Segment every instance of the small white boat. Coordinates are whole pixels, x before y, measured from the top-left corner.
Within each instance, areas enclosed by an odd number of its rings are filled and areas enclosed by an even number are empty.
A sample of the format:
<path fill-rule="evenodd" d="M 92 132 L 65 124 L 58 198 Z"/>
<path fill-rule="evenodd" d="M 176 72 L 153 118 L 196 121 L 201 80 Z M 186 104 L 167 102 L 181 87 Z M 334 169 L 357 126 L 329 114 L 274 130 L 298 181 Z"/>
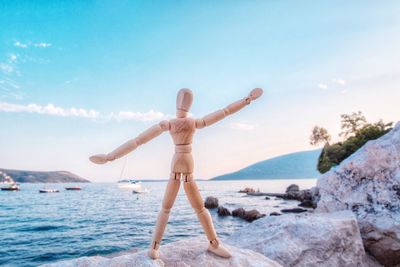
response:
<path fill-rule="evenodd" d="M 60 190 L 56 189 L 42 188 L 44 189 L 40 189 L 39 192 L 40 193 L 58 193 L 59 191 Z"/>
<path fill-rule="evenodd" d="M 127 180 L 129 181 L 119 182 L 117 187 L 127 189 L 132 189 L 137 191 L 141 191 L 142 190 L 142 186 L 140 181 L 132 180 Z"/>

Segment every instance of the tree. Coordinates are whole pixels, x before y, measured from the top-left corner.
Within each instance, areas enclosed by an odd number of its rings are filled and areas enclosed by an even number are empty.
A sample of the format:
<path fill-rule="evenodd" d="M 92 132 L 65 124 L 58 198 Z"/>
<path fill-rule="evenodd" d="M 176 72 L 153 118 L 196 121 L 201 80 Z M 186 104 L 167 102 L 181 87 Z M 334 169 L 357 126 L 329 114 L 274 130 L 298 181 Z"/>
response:
<path fill-rule="evenodd" d="M 354 134 L 360 129 L 367 123 L 365 116 L 363 115 L 361 111 L 357 111 L 359 112 L 354 112 L 351 114 L 342 114 L 341 117 L 341 126 L 342 132 L 338 135 L 343 137 L 346 138 L 349 136 Z"/>
<path fill-rule="evenodd" d="M 382 136 L 391 130 L 392 122 L 388 123 L 385 123 L 381 120 L 374 123 L 368 123 L 366 119 L 360 111 L 349 114 L 345 114 L 341 115 L 342 130 L 344 131 L 339 135 L 344 137 L 345 139 L 341 142 L 336 143 L 331 145 L 329 144 L 330 136 L 327 131 L 323 128 L 315 126 L 310 137 L 310 144 L 314 145 L 325 141 L 325 145 L 322 150 L 318 160 L 318 169 L 322 174 L 328 171 L 333 167 L 339 165 L 344 160 L 356 151 L 366 143 L 371 140 L 374 140 Z"/>
<path fill-rule="evenodd" d="M 315 126 L 312 131 L 312 133 L 310 137 L 310 144 L 312 145 L 316 145 L 320 143 L 329 144 L 330 139 L 331 141 L 331 137 L 330 135 L 326 129 L 318 126 Z"/>

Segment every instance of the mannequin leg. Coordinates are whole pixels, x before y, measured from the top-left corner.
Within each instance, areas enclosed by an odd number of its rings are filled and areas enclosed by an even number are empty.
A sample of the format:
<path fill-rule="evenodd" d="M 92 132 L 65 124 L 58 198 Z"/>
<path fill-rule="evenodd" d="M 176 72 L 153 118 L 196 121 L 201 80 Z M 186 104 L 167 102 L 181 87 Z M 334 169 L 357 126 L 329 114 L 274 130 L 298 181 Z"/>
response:
<path fill-rule="evenodd" d="M 208 250 L 213 253 L 217 255 L 226 258 L 232 257 L 228 250 L 219 243 L 214 227 L 211 216 L 208 210 L 204 206 L 204 202 L 200 194 L 196 183 L 193 179 L 193 174 L 183 174 L 184 182 L 184 188 L 187 196 L 191 204 L 197 215 L 199 220 L 210 243 Z"/>
<path fill-rule="evenodd" d="M 162 207 L 159 213 L 156 226 L 153 235 L 152 242 L 148 254 L 153 260 L 159 258 L 159 253 L 158 251 L 162 237 L 166 227 L 171 209 L 173 205 L 180 187 L 180 178 L 181 174 L 171 173 L 170 178 L 167 185 L 163 200 Z"/>

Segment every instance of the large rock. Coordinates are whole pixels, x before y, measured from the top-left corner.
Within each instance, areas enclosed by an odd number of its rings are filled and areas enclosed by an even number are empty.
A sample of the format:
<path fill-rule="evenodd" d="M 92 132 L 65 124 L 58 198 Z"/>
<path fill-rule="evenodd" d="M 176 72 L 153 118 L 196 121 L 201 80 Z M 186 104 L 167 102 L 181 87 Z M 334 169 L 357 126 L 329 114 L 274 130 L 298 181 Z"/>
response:
<path fill-rule="evenodd" d="M 286 193 L 296 192 L 300 191 L 300 187 L 299 186 L 295 184 L 292 184 L 288 186 L 286 190 Z"/>
<path fill-rule="evenodd" d="M 370 141 L 338 166 L 320 177 L 317 184 L 320 195 L 317 212 L 329 212 L 341 210 L 352 210 L 356 215 L 366 250 L 385 266 L 392 266 L 400 264 L 400 198 L 399 194 L 400 182 L 400 122 L 394 129 L 379 139 Z"/>
<path fill-rule="evenodd" d="M 156 260 L 151 260 L 147 255 L 147 251 L 142 251 L 132 254 L 125 255 L 109 259 L 101 257 L 87 257 L 58 262 L 53 264 L 42 265 L 48 267 L 123 267 L 149 267 L 172 266 L 187 267 L 185 266 L 226 267 L 243 267 L 241 266 L 257 267 L 261 266 L 268 267 L 282 267 L 281 265 L 256 252 L 227 245 L 226 247 L 231 251 L 233 257 L 229 259 L 224 259 L 206 251 L 209 242 L 203 237 L 197 237 L 175 242 L 160 247 L 160 259 Z"/>
<path fill-rule="evenodd" d="M 368 266 L 365 252 L 360 235 L 357 223 L 356 218 L 350 211 L 343 211 L 329 214 L 319 214 L 307 213 L 299 215 L 269 216 L 256 221 L 243 228 L 236 232 L 231 236 L 227 238 L 226 242 L 236 246 L 256 251 L 264 255 L 269 258 L 278 262 L 284 266 L 342 266 L 340 267 Z"/>
<path fill-rule="evenodd" d="M 253 221 L 261 218 L 265 216 L 265 214 L 262 214 L 258 211 L 254 209 L 252 210 L 247 211 L 242 208 L 239 208 L 232 211 L 232 216 L 241 218 L 249 222 L 253 222 Z"/>
<path fill-rule="evenodd" d="M 213 209 L 218 207 L 219 205 L 219 203 L 218 198 L 217 198 L 210 196 L 206 198 L 205 203 L 204 203 L 206 208 L 209 209 Z"/>
<path fill-rule="evenodd" d="M 230 216 L 231 214 L 231 212 L 229 211 L 230 210 L 222 206 L 219 206 L 217 210 L 217 214 L 220 216 Z"/>
<path fill-rule="evenodd" d="M 245 216 L 246 212 L 243 208 L 238 208 L 232 211 L 232 216 L 235 217 L 239 217 L 241 218 Z"/>

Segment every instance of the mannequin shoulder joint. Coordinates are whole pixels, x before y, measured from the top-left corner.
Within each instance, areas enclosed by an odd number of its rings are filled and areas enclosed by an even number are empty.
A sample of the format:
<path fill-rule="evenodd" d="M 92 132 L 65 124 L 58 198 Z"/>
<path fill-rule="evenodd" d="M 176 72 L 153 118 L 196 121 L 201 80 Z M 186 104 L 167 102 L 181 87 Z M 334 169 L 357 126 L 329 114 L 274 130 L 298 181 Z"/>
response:
<path fill-rule="evenodd" d="M 163 131 L 168 131 L 170 128 L 170 122 L 166 120 L 162 121 L 159 123 L 159 125 Z"/>

